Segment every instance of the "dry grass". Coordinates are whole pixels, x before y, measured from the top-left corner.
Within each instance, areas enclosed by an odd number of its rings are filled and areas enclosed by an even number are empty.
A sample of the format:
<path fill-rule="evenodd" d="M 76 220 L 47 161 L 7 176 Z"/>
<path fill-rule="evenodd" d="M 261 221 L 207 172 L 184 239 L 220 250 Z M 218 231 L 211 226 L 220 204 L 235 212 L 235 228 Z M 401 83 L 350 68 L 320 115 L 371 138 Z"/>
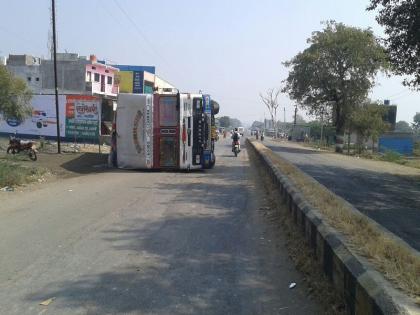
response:
<path fill-rule="evenodd" d="M 420 301 L 420 258 L 407 248 L 398 243 L 372 224 L 362 215 L 356 213 L 338 198 L 330 191 L 326 189 L 313 179 L 305 174 L 297 168 L 274 153 L 269 149 L 260 143 L 253 142 L 255 148 L 269 157 L 278 169 L 290 179 L 303 194 L 308 202 L 310 203 L 320 211 L 328 224 L 343 234 L 352 249 L 357 251 L 357 253 L 365 257 L 395 285 L 402 290 L 416 299 L 418 304 Z"/>
<path fill-rule="evenodd" d="M 274 222 L 281 228 L 280 231 L 286 238 L 286 245 L 289 255 L 296 267 L 303 275 L 303 279 L 308 289 L 308 295 L 311 299 L 313 296 L 323 309 L 321 314 L 328 315 L 335 315 L 346 314 L 346 309 L 344 297 L 339 294 L 332 284 L 320 270 L 320 265 L 316 263 L 316 258 L 314 253 L 307 243 L 303 235 L 294 227 L 294 223 L 289 214 L 286 206 L 275 191 L 275 188 L 266 171 L 261 167 L 256 167 L 251 170 L 256 173 L 253 177 L 261 189 L 268 206 L 265 210 L 264 216 L 270 219 L 270 222 Z M 258 165 L 260 163 L 255 154 L 251 149 L 248 154 L 253 162 Z"/>

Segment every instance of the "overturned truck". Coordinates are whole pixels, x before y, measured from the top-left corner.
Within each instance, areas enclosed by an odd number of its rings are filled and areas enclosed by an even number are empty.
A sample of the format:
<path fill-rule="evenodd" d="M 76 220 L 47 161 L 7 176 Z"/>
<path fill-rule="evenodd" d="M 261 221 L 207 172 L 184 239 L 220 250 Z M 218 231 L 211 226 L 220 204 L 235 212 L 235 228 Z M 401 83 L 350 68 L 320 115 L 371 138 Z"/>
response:
<path fill-rule="evenodd" d="M 121 93 L 118 97 L 118 104 L 116 114 L 110 158 L 114 166 L 127 169 L 162 169 L 181 170 L 204 169 L 212 168 L 215 163 L 214 145 L 215 125 L 214 115 L 218 113 L 219 109 L 218 103 L 212 100 L 209 95 L 181 93 L 147 94 L 129 94 Z"/>

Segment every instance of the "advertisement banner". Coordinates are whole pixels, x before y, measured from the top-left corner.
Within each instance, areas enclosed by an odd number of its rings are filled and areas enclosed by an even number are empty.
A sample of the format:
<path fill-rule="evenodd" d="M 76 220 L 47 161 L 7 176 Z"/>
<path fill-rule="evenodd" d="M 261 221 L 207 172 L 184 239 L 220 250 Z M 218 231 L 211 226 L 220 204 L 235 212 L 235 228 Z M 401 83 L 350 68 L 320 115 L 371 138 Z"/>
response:
<path fill-rule="evenodd" d="M 139 94 L 143 93 L 143 80 L 144 80 L 143 76 L 143 72 L 139 71 L 134 71 L 133 74 L 133 93 Z"/>
<path fill-rule="evenodd" d="M 5 133 L 13 133 L 26 135 L 57 137 L 57 120 L 55 104 L 55 95 L 34 95 L 31 101 L 32 111 L 32 116 L 22 121 L 15 119 L 9 119 L 5 120 L 0 117 L 0 132 Z M 59 106 L 60 128 L 60 133 L 63 138 L 64 136 L 66 95 L 59 95 Z"/>
<path fill-rule="evenodd" d="M 97 139 L 99 136 L 101 105 L 100 101 L 97 97 L 81 95 L 67 95 L 66 100 L 66 121 L 65 135 L 67 138 L 82 139 Z"/>
<path fill-rule="evenodd" d="M 131 71 L 121 71 L 119 72 L 120 80 L 119 89 L 120 93 L 133 93 L 133 72 Z"/>

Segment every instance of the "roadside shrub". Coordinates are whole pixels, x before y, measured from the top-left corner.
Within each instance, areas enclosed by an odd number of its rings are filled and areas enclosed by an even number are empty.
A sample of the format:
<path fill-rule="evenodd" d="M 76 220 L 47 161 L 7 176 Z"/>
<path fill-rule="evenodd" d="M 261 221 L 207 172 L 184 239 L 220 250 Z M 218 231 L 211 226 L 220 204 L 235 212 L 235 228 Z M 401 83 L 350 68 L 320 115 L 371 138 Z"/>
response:
<path fill-rule="evenodd" d="M 397 163 L 402 161 L 402 155 L 397 152 L 393 151 L 386 151 L 384 155 L 382 156 L 382 160 L 386 161 L 391 162 Z"/>
<path fill-rule="evenodd" d="M 11 186 L 16 186 L 31 182 L 37 180 L 45 171 L 41 169 L 34 167 L 26 167 L 7 161 L 0 161 L 0 187 Z"/>
<path fill-rule="evenodd" d="M 420 156 L 420 142 L 415 142 L 414 145 L 414 155 L 416 156 Z"/>

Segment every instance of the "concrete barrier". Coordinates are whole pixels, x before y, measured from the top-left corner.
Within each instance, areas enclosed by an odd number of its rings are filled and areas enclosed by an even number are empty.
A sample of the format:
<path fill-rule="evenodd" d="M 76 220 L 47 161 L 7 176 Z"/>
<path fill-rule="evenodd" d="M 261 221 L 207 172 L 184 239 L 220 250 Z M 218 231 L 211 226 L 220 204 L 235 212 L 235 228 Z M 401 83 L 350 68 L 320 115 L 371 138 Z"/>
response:
<path fill-rule="evenodd" d="M 396 290 L 382 275 L 375 270 L 367 260 L 351 251 L 341 235 L 324 221 L 320 212 L 309 204 L 288 177 L 282 174 L 269 157 L 255 147 L 251 141 L 247 140 L 247 148 L 253 151 L 258 159 L 270 176 L 273 183 L 279 190 L 279 195 L 285 203 L 297 227 L 303 234 L 308 244 L 314 252 L 321 269 L 334 286 L 345 299 L 349 314 L 377 315 L 382 314 L 420 314 L 420 309 L 413 299 Z"/>

